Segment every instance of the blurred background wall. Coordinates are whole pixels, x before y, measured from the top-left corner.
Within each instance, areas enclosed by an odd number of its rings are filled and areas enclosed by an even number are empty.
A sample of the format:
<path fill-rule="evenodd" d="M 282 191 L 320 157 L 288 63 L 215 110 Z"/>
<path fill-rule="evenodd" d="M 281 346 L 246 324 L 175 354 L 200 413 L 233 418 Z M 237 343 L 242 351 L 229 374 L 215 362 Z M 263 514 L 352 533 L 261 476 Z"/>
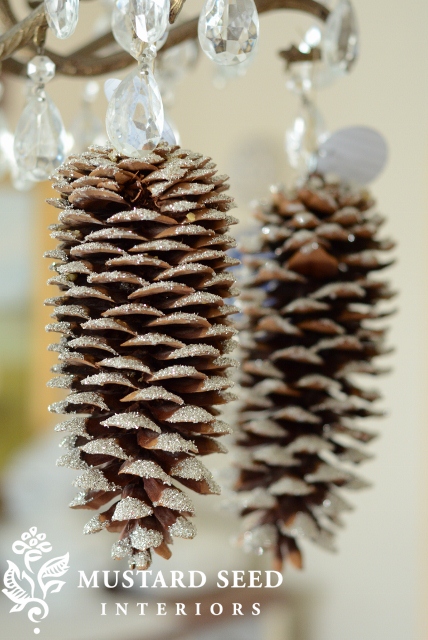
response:
<path fill-rule="evenodd" d="M 304 573 L 287 572 L 285 579 L 293 621 L 290 640 L 426 640 L 428 636 L 428 475 L 426 471 L 428 410 L 428 288 L 427 284 L 428 206 L 428 47 L 427 42 L 428 6 L 425 0 L 354 0 L 361 28 L 361 57 L 352 74 L 318 93 L 318 104 L 330 130 L 359 123 L 377 128 L 388 140 L 391 153 L 387 168 L 372 186 L 381 211 L 388 216 L 386 232 L 398 240 L 397 265 L 388 273 L 399 293 L 399 311 L 392 323 L 390 341 L 397 351 L 388 361 L 395 373 L 380 381 L 389 415 L 374 426 L 383 436 L 371 447 L 377 458 L 363 470 L 375 488 L 350 498 L 357 508 L 347 519 L 347 527 L 339 537 L 339 552 L 335 557 L 308 547 Z M 179 86 L 171 115 L 180 132 L 183 146 L 212 155 L 221 170 L 231 176 L 231 188 L 239 203 L 238 213 L 243 226 L 249 221 L 248 201 L 267 195 L 269 185 L 287 180 L 283 146 L 284 132 L 298 110 L 297 98 L 286 90 L 282 63 L 275 52 L 299 41 L 312 20 L 295 12 L 284 12 L 261 16 L 261 44 L 255 61 L 245 76 L 229 82 L 223 90 L 213 87 L 213 67 L 202 55 L 195 70 Z M 41 257 L 47 234 L 44 229 L 56 211 L 48 212 L 41 202 L 49 194 L 46 185 L 25 193 L 16 193 L 7 182 L 0 189 L 0 413 L 2 429 L 0 463 L 10 469 L 18 445 L 53 425 L 44 408 L 49 397 L 43 385 L 49 376 L 43 328 L 49 314 L 41 305 L 45 292 L 41 283 L 50 275 Z M 57 79 L 48 87 L 68 126 L 79 108 L 84 81 Z M 8 81 L 4 105 L 12 129 L 15 125 L 24 100 L 21 82 Z M 99 12 L 99 2 L 84 3 L 78 33 L 65 45 L 72 48 L 82 41 Z M 101 117 L 105 114 L 106 100 L 101 94 L 94 107 Z M 187 0 L 186 11 L 189 16 L 195 14 L 201 2 Z"/>

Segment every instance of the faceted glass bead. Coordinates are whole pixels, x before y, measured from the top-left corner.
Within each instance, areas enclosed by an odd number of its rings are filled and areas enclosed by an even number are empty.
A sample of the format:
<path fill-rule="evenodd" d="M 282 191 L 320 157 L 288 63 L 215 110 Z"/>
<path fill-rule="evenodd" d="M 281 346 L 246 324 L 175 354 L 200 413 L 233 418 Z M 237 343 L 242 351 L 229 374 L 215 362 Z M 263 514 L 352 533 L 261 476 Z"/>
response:
<path fill-rule="evenodd" d="M 47 21 L 49 26 L 53 31 L 56 37 L 60 39 L 66 39 L 74 33 L 78 22 L 79 10 L 79 0 L 44 0 L 45 9 Z"/>
<path fill-rule="evenodd" d="M 55 73 L 56 65 L 49 57 L 42 55 L 36 55 L 27 65 L 27 75 L 34 83 L 43 85 L 54 79 Z"/>
<path fill-rule="evenodd" d="M 137 36 L 141 41 L 154 44 L 163 37 L 169 23 L 170 0 L 129 0 L 129 7 L 131 19 Z"/>
<path fill-rule="evenodd" d="M 65 153 L 66 136 L 60 113 L 50 98 L 46 94 L 43 89 L 37 88 L 28 97 L 15 132 L 14 151 L 17 166 L 24 174 L 29 174 L 36 180 L 43 180 L 48 179 L 53 170 L 63 161 Z"/>
<path fill-rule="evenodd" d="M 331 66 L 338 66 L 348 72 L 355 62 L 358 56 L 359 44 L 357 19 L 354 9 L 350 0 L 340 0 L 334 10 L 330 13 L 326 22 L 324 36 L 322 40 L 322 47 L 326 63 Z"/>
<path fill-rule="evenodd" d="M 109 103 L 106 118 L 107 133 L 111 143 L 118 152 L 133 157 L 143 158 L 147 153 L 155 148 L 160 140 L 164 126 L 164 112 L 160 92 L 152 72 L 148 68 L 142 69 L 137 68 L 125 77 L 115 91 Z"/>
<path fill-rule="evenodd" d="M 112 31 L 115 39 L 122 48 L 130 53 L 131 53 L 131 47 L 134 35 L 133 23 L 130 12 L 130 0 L 117 0 L 113 7 L 111 22 Z M 156 49 L 159 51 L 166 41 L 169 31 L 169 21 L 164 34 L 156 43 Z"/>
<path fill-rule="evenodd" d="M 204 4 L 199 18 L 198 33 L 201 47 L 208 57 L 216 63 L 224 65 L 236 64 L 245 61 L 256 45 L 259 33 L 259 20 L 256 6 L 253 0 L 206 0 Z"/>

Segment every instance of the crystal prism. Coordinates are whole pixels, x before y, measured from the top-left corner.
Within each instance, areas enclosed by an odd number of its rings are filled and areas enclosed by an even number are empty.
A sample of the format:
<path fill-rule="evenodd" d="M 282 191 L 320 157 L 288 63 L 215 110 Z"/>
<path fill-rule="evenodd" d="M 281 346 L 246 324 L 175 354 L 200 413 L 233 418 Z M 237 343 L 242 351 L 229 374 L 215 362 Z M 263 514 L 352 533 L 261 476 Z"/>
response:
<path fill-rule="evenodd" d="M 253 0 L 206 0 L 203 6 L 199 20 L 198 33 L 201 47 L 208 57 L 216 63 L 224 65 L 236 64 L 245 61 L 256 45 L 259 33 L 259 20 L 256 6 Z"/>
<path fill-rule="evenodd" d="M 74 33 L 78 22 L 79 12 L 79 0 L 44 0 L 45 11 L 48 24 L 53 31 L 56 37 L 60 39 L 66 39 Z"/>
<path fill-rule="evenodd" d="M 106 121 L 107 134 L 112 144 L 118 152 L 133 157 L 144 157 L 148 151 L 154 149 L 160 140 L 164 126 L 164 113 L 162 101 L 159 89 L 152 72 L 147 69 L 141 70 L 137 68 L 125 77 L 115 91 L 109 103 L 107 112 Z"/>
<path fill-rule="evenodd" d="M 9 130 L 5 115 L 4 114 L 3 109 L 0 108 L 0 179 L 4 178 L 7 173 L 9 172 L 11 163 L 11 155 L 13 155 L 12 149 L 13 145 L 13 136 Z"/>
<path fill-rule="evenodd" d="M 130 0 L 116 0 L 113 7 L 111 22 L 112 31 L 115 39 L 121 47 L 129 53 L 131 52 L 131 47 L 134 34 L 133 23 L 130 12 Z M 156 43 L 156 49 L 159 51 L 167 40 L 169 29 L 169 22 L 165 31 L 161 38 Z"/>
<path fill-rule="evenodd" d="M 46 180 L 53 171 L 64 159 L 66 140 L 65 132 L 60 113 L 55 105 L 43 89 L 36 88 L 28 97 L 15 132 L 14 151 L 17 167 L 25 174 L 29 174 L 36 180 Z"/>
<path fill-rule="evenodd" d="M 330 13 L 326 22 L 324 36 L 322 40 L 322 47 L 326 63 L 331 66 L 338 66 L 347 71 L 349 71 L 357 59 L 359 46 L 358 37 L 358 28 L 356 16 L 354 9 L 350 0 L 340 0 L 334 10 Z"/>
<path fill-rule="evenodd" d="M 129 0 L 129 9 L 132 25 L 138 38 L 142 41 L 150 44 L 154 44 L 161 39 L 167 29 L 169 22 L 170 0 Z"/>
<path fill-rule="evenodd" d="M 321 113 L 313 103 L 306 99 L 304 99 L 299 111 L 291 127 L 286 131 L 285 138 L 285 146 L 288 159 L 291 166 L 296 169 L 299 175 L 303 175 L 314 169 L 316 162 L 316 153 L 320 144 L 326 137 L 326 128 Z"/>

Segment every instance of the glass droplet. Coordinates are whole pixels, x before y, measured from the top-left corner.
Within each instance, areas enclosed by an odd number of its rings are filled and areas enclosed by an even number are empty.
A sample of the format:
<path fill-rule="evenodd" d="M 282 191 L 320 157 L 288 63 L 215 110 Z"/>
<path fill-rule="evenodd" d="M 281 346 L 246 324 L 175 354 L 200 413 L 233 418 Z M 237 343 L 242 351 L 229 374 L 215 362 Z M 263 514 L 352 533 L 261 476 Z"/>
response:
<path fill-rule="evenodd" d="M 332 67 L 337 66 L 348 72 L 355 62 L 358 56 L 359 45 L 358 28 L 356 16 L 353 6 L 350 0 L 340 0 L 328 17 L 325 26 L 324 36 L 322 40 L 322 47 L 325 60 L 328 65 Z"/>
<path fill-rule="evenodd" d="M 65 153 L 66 137 L 60 113 L 56 106 L 42 88 L 36 87 L 30 92 L 17 126 L 15 134 L 14 147 L 14 153 L 18 169 L 26 175 L 30 175 L 35 180 L 47 180 L 55 168 L 63 161 Z"/>
<path fill-rule="evenodd" d="M 206 0 L 204 4 L 199 18 L 198 33 L 201 47 L 208 57 L 218 64 L 227 65 L 240 63 L 247 59 L 256 45 L 259 33 L 259 20 L 256 6 L 253 0 Z"/>
<path fill-rule="evenodd" d="M 285 138 L 285 147 L 290 166 L 297 170 L 299 177 L 314 169 L 316 164 L 316 153 L 321 143 L 325 140 L 327 133 L 323 118 L 317 107 L 311 102 L 304 98 L 299 111 L 291 127 L 286 131 Z"/>
<path fill-rule="evenodd" d="M 114 4 L 111 19 L 111 27 L 115 39 L 121 47 L 129 53 L 131 53 L 131 47 L 134 34 L 133 23 L 130 12 L 130 0 L 117 0 Z M 163 35 L 156 43 L 156 49 L 159 51 L 167 40 L 169 31 L 169 21 L 167 27 Z"/>
<path fill-rule="evenodd" d="M 27 65 L 27 76 L 36 84 L 45 84 L 49 82 L 54 78 L 56 66 L 54 62 L 49 57 L 42 55 L 37 55 L 30 60 Z"/>
<path fill-rule="evenodd" d="M 71 36 L 74 32 L 78 23 L 79 11 L 79 0 L 44 0 L 45 10 L 47 21 L 49 26 L 53 31 L 56 37 L 60 39 L 65 39 Z"/>
<path fill-rule="evenodd" d="M 129 9 L 132 25 L 138 38 L 142 41 L 150 44 L 154 44 L 163 37 L 169 23 L 170 0 L 129 0 Z"/>
<path fill-rule="evenodd" d="M 106 121 L 107 134 L 112 144 L 118 152 L 133 157 L 143 157 L 156 147 L 161 138 L 164 126 L 164 113 L 162 101 L 159 89 L 152 72 L 147 68 L 141 69 L 137 68 L 125 77 L 115 91 L 109 103 L 107 112 Z"/>

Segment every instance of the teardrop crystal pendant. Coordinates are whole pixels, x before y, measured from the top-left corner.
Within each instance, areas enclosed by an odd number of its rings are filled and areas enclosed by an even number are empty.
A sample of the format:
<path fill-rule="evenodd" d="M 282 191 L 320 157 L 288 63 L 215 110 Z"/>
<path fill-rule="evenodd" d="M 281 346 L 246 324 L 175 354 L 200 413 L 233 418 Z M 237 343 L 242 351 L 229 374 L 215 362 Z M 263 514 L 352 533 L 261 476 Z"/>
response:
<path fill-rule="evenodd" d="M 338 4 L 328 17 L 326 22 L 324 36 L 322 42 L 322 47 L 326 63 L 331 66 L 340 66 L 344 71 L 349 71 L 355 62 L 358 56 L 359 48 L 358 28 L 356 16 L 353 6 L 350 0 L 339 0 Z"/>
<path fill-rule="evenodd" d="M 129 0 L 129 9 L 132 25 L 138 38 L 142 41 L 150 44 L 154 44 L 163 37 L 169 23 L 170 0 Z"/>
<path fill-rule="evenodd" d="M 143 69 L 137 68 L 125 77 L 115 91 L 108 105 L 106 120 L 106 127 L 108 136 L 111 143 L 118 152 L 128 156 L 144 158 L 147 153 L 155 148 L 160 140 L 164 126 L 164 111 L 160 92 L 152 71 L 147 68 Z"/>
<path fill-rule="evenodd" d="M 254 0 L 206 0 L 203 6 L 199 20 L 198 32 L 201 48 L 210 59 L 218 64 L 229 65 L 240 63 L 247 59 L 257 44 L 259 33 L 259 18 Z"/>
<path fill-rule="evenodd" d="M 31 91 L 17 125 L 14 143 L 14 153 L 18 168 L 25 174 L 29 174 L 34 180 L 43 180 L 48 179 L 52 172 L 64 160 L 66 141 L 65 131 L 59 111 L 42 87 L 34 87 Z"/>
<path fill-rule="evenodd" d="M 285 138 L 285 147 L 290 166 L 297 170 L 299 176 L 303 176 L 314 169 L 316 164 L 316 153 L 321 142 L 325 140 L 327 133 L 323 118 L 319 110 L 312 102 L 305 98 L 303 98 L 302 104 L 296 117 L 291 127 L 286 131 Z"/>
<path fill-rule="evenodd" d="M 133 23 L 130 12 L 130 0 L 116 0 L 113 7 L 111 22 L 112 31 L 115 39 L 121 47 L 129 53 L 131 52 L 131 47 L 134 34 Z M 156 41 L 156 48 L 158 52 L 167 40 L 169 23 L 167 21 L 167 27 L 161 38 Z"/>
<path fill-rule="evenodd" d="M 56 37 L 60 39 L 66 39 L 74 33 L 78 22 L 79 12 L 79 0 L 44 0 L 45 10 L 47 21 L 49 26 L 53 31 Z"/>

